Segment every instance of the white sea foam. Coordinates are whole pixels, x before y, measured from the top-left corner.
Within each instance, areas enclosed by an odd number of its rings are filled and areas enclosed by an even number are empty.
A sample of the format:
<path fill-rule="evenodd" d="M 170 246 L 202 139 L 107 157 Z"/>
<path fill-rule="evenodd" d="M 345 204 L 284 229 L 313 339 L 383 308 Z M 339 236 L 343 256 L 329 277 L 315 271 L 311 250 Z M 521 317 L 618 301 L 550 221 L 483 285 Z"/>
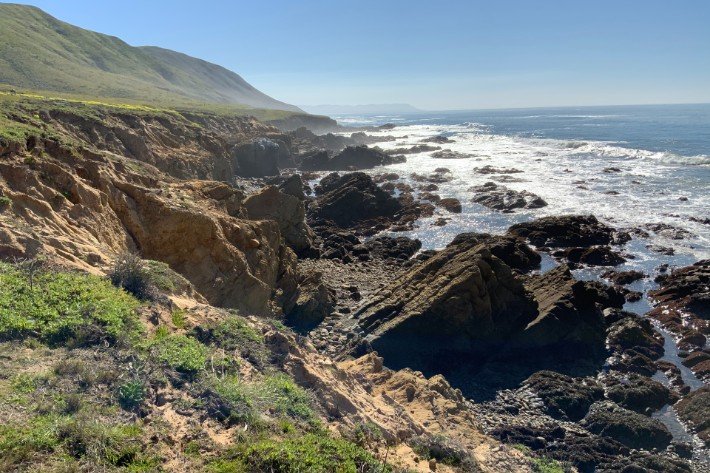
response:
<path fill-rule="evenodd" d="M 440 197 L 456 197 L 463 203 L 463 213 L 455 215 L 442 211 L 430 219 L 424 219 L 411 235 L 420 238 L 427 249 L 444 246 L 458 233 L 465 231 L 503 232 L 512 223 L 546 215 L 590 213 L 618 227 L 636 227 L 655 222 L 665 222 L 691 232 L 692 236 L 681 240 L 651 234 L 650 240 L 645 243 L 672 247 L 689 262 L 710 256 L 710 233 L 707 225 L 692 221 L 689 217 L 706 218 L 710 207 L 710 189 L 708 185 L 710 158 L 706 156 L 685 156 L 624 147 L 622 143 L 581 140 L 561 140 L 521 137 L 493 134 L 484 125 L 469 122 L 458 125 L 415 125 L 401 126 L 377 133 L 397 136 L 397 141 L 379 143 L 384 149 L 419 144 L 422 139 L 436 135 L 450 136 L 455 142 L 438 145 L 443 148 L 473 156 L 467 159 L 433 159 L 430 152 L 408 155 L 406 163 L 390 166 L 407 182 L 411 173 L 427 174 L 439 167 L 449 168 L 455 177 L 453 181 L 439 185 Z M 513 175 L 526 181 L 501 183 L 514 190 L 526 190 L 541 196 L 549 205 L 541 209 L 505 214 L 493 212 L 471 202 L 473 195 L 468 188 L 492 180 L 496 177 L 477 173 L 475 169 L 487 165 L 502 168 L 515 168 L 524 172 Z M 442 216 L 452 219 L 445 227 L 431 227 L 432 220 Z M 638 264 L 650 264 L 646 260 L 655 261 L 659 258 L 651 253 L 646 259 L 640 258 Z M 704 178 L 695 178 L 695 172 L 704 172 Z M 379 168 L 372 173 L 383 172 Z"/>

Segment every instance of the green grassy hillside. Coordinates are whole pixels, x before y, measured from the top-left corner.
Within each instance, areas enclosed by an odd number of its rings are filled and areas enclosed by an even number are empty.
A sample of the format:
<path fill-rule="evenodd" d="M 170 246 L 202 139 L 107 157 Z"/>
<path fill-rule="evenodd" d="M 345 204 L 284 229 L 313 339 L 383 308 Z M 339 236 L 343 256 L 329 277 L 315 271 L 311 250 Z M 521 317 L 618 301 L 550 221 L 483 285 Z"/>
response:
<path fill-rule="evenodd" d="M 122 100 L 136 100 L 145 103 L 173 105 L 194 102 L 240 105 L 250 107 L 301 112 L 297 107 L 278 101 L 260 92 L 236 74 L 220 66 L 176 52 L 155 47 L 133 47 L 118 38 L 86 30 L 58 20 L 35 7 L 12 4 L 0 4 L 0 83 L 20 88 L 74 94 L 89 97 L 104 97 Z"/>

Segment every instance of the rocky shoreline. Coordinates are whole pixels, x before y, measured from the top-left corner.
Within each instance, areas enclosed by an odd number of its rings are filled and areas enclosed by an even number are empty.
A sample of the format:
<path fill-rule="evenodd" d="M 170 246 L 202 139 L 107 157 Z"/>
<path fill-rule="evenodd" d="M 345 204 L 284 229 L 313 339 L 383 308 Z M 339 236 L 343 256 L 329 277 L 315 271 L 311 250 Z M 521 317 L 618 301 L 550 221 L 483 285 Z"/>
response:
<path fill-rule="evenodd" d="M 131 117 L 106 111 L 99 121 L 49 110 L 38 114 L 47 127 L 60 127 L 65 136 L 84 144 L 71 149 L 57 139 L 43 138 L 0 144 L 1 194 L 9 200 L 0 231 L 0 255 L 3 259 L 47 257 L 62 265 L 101 275 L 120 251 L 132 251 L 143 258 L 160 261 L 184 277 L 194 294 L 173 294 L 173 305 L 187 299 L 268 319 L 282 319 L 296 334 L 269 336 L 275 352 L 284 349 L 284 370 L 319 396 L 328 422 L 343 424 L 348 417 L 375 419 L 399 445 L 398 462 L 421 471 L 477 471 L 464 462 L 452 467 L 416 456 L 423 437 L 447 434 L 486 471 L 525 471 L 527 456 L 551 459 L 577 471 L 674 472 L 707 471 L 710 352 L 707 348 L 710 263 L 706 260 L 684 268 L 662 268 L 656 276 L 612 269 L 632 256 L 625 246 L 635 233 L 615 228 L 590 215 L 558 215 L 513 224 L 504 234 L 461 233 L 439 250 L 422 249 L 422 241 L 397 234 L 417 228 L 423 218 L 442 215 L 433 225 L 446 226 L 448 213 L 461 213 L 461 201 L 437 194 L 439 186 L 452 180 L 452 171 L 443 167 L 403 182 L 395 172 L 362 171 L 405 162 L 408 154 L 434 150 L 433 159 L 465 159 L 469 156 L 425 144 L 391 153 L 369 146 L 395 138 L 364 133 L 317 135 L 304 128 L 286 132 L 247 118 L 223 122 L 204 116 Z M 504 213 L 548 205 L 541 197 L 490 182 L 472 189 L 475 202 Z M 645 296 L 625 286 L 654 276 L 660 286 L 649 294 L 657 304 L 647 315 L 624 311 L 625 304 Z M 654 414 L 670 405 L 694 437 L 679 439 Z M 378 407 L 354 396 L 377 392 L 392 418 L 406 413 L 409 425 L 375 414 Z M 663 359 L 665 341 L 655 323 L 672 335 L 680 351 L 678 361 Z M 574 270 L 603 266 L 605 281 L 577 279 Z M 524 179 L 520 170 L 483 167 L 478 172 Z M 692 372 L 698 383 L 688 386 L 678 363 Z M 555 262 L 551 268 L 540 268 L 543 257 Z M 433 137 L 426 142 L 444 144 L 451 139 Z M 330 379 L 326 365 L 338 366 Z"/>

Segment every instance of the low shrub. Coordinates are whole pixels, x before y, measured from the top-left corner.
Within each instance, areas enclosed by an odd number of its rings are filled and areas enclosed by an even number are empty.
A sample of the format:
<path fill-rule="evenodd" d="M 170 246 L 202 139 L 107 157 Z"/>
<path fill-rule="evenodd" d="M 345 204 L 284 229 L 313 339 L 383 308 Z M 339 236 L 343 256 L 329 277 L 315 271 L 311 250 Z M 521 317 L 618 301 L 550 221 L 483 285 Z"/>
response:
<path fill-rule="evenodd" d="M 391 468 L 375 459 L 370 453 L 348 441 L 331 437 L 326 433 L 312 433 L 301 436 L 293 436 L 280 441 L 274 440 L 265 440 L 237 446 L 226 457 L 213 462 L 209 467 L 214 472 L 269 471 L 283 473 L 357 473 L 392 472 Z"/>
<path fill-rule="evenodd" d="M 123 253 L 116 258 L 114 265 L 108 276 L 114 286 L 122 288 L 129 293 L 141 300 L 153 299 L 155 291 L 149 272 L 140 257 L 132 253 Z"/>
<path fill-rule="evenodd" d="M 72 341 L 79 345 L 90 345 L 105 341 L 113 343 L 139 333 L 139 326 L 135 313 L 138 303 L 133 297 L 115 288 L 101 278 L 89 275 L 40 269 L 23 270 L 21 266 L 0 263 L 0 339 L 19 339 L 27 337 L 36 337 L 47 343 L 57 345 Z"/>
<path fill-rule="evenodd" d="M 205 381 L 202 396 L 204 407 L 208 414 L 214 418 L 229 425 L 252 422 L 256 417 L 256 413 L 254 407 L 254 401 L 251 395 L 250 389 L 235 377 L 229 376 L 222 378 L 218 378 L 212 377 Z"/>
<path fill-rule="evenodd" d="M 154 339 L 149 348 L 156 360 L 181 373 L 193 375 L 204 369 L 207 362 L 208 352 L 207 348 L 201 343 L 193 338 L 182 335 L 169 335 Z"/>
<path fill-rule="evenodd" d="M 126 410 L 134 410 L 142 404 L 145 398 L 145 388 L 142 382 L 138 380 L 131 380 L 119 386 L 117 394 L 119 405 Z"/>

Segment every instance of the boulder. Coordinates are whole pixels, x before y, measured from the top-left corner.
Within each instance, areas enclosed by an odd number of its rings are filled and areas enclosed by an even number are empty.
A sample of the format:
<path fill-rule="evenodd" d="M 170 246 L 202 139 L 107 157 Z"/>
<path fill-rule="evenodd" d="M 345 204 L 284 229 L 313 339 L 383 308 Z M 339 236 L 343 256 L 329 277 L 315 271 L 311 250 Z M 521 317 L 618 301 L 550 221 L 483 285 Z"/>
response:
<path fill-rule="evenodd" d="M 318 150 L 309 152 L 299 158 L 300 162 L 299 166 L 301 170 L 308 171 L 324 170 L 328 169 L 328 165 L 330 158 L 328 152 L 323 150 Z"/>
<path fill-rule="evenodd" d="M 279 189 L 282 193 L 293 196 L 301 200 L 305 200 L 305 191 L 303 181 L 300 175 L 296 174 L 293 174 L 281 182 L 278 186 Z"/>
<path fill-rule="evenodd" d="M 659 421 L 623 408 L 609 401 L 602 401 L 592 405 L 589 412 L 582 421 L 581 425 L 591 432 L 598 435 L 611 438 L 620 442 L 630 448 L 641 449 L 664 449 L 671 443 L 672 435 L 664 424 Z"/>
<path fill-rule="evenodd" d="M 326 169 L 336 171 L 353 170 L 370 169 L 375 167 L 405 162 L 404 157 L 392 156 L 377 149 L 370 148 L 366 146 L 348 146 L 328 162 Z"/>
<path fill-rule="evenodd" d="M 578 357 L 582 349 L 587 357 L 604 356 L 606 322 L 602 310 L 609 307 L 621 308 L 624 303 L 624 297 L 593 282 L 575 280 L 567 266 L 561 265 L 542 275 L 530 277 L 525 285 L 532 293 L 538 305 L 537 317 L 530 321 L 524 329 L 511 340 L 511 346 L 518 352 L 545 348 L 549 351 L 554 350 L 558 357 Z"/>
<path fill-rule="evenodd" d="M 608 246 L 593 246 L 591 247 L 576 247 L 554 252 L 552 256 L 562 257 L 573 263 L 584 264 L 595 266 L 615 266 L 627 261 L 620 254 L 614 251 Z"/>
<path fill-rule="evenodd" d="M 469 244 L 485 243 L 486 247 L 490 249 L 491 253 L 512 268 L 522 272 L 526 272 L 538 268 L 541 261 L 540 255 L 529 246 L 522 239 L 507 235 L 495 235 L 476 233 L 463 233 L 456 236 L 448 246 L 454 246 L 466 243 Z"/>
<path fill-rule="evenodd" d="M 452 213 L 462 213 L 462 207 L 461 203 L 458 199 L 454 198 L 444 198 L 437 201 L 437 206 L 441 207 Z"/>
<path fill-rule="evenodd" d="M 427 152 L 436 151 L 441 149 L 441 147 L 424 144 L 419 144 L 421 145 L 416 145 L 409 148 L 397 148 L 386 150 L 387 153 L 392 155 L 405 154 L 414 154 Z"/>
<path fill-rule="evenodd" d="M 267 138 L 260 138 L 249 142 L 236 145 L 232 150 L 232 154 L 236 174 L 243 177 L 261 177 L 279 175 L 279 169 L 278 165 L 281 153 L 279 144 Z"/>
<path fill-rule="evenodd" d="M 510 212 L 516 209 L 534 209 L 546 206 L 547 204 L 543 199 L 536 195 L 526 191 L 516 191 L 492 182 L 488 182 L 480 186 L 476 186 L 468 189 L 476 194 L 472 201 L 492 209 L 506 212 Z"/>
<path fill-rule="evenodd" d="M 680 418 L 689 423 L 706 446 L 710 446 L 710 386 L 705 386 L 692 392 L 676 403 L 675 408 Z"/>
<path fill-rule="evenodd" d="M 439 373 L 459 363 L 462 355 L 481 355 L 498 346 L 513 333 L 523 328 L 535 316 L 535 303 L 508 266 L 493 254 L 486 246 L 471 238 L 449 246 L 409 271 L 380 291 L 356 313 L 360 327 L 366 332 L 369 345 L 380 354 L 391 367 L 408 367 L 430 373 Z"/>
<path fill-rule="evenodd" d="M 303 201 L 295 196 L 284 193 L 274 186 L 266 186 L 258 192 L 247 197 L 243 203 L 249 219 L 258 220 L 272 220 L 277 222 L 281 233 L 287 245 L 299 255 L 306 255 L 312 250 L 314 235 L 312 231 L 305 222 L 305 207 Z"/>
<path fill-rule="evenodd" d="M 448 149 L 437 151 L 432 153 L 430 157 L 437 159 L 466 159 L 475 157 L 473 155 L 459 152 Z"/>
<path fill-rule="evenodd" d="M 607 331 L 607 343 L 611 350 L 623 353 L 627 350 L 632 349 L 645 355 L 654 358 L 658 358 L 663 355 L 664 351 L 662 338 L 654 329 L 651 323 L 648 319 L 635 317 L 626 317 L 612 324 Z"/>
<path fill-rule="evenodd" d="M 608 398 L 624 408 L 629 409 L 642 414 L 648 414 L 657 410 L 673 401 L 670 390 L 662 384 L 650 378 L 633 373 L 623 375 L 617 373 L 609 376 L 604 379 L 604 383 L 606 386 L 606 394 Z"/>
<path fill-rule="evenodd" d="M 642 279 L 647 276 L 643 272 L 635 270 L 621 271 L 610 270 L 604 272 L 601 276 L 615 284 L 620 285 L 625 285 L 630 284 L 638 280 Z"/>
<path fill-rule="evenodd" d="M 600 384 L 592 378 L 573 378 L 569 376 L 551 371 L 541 371 L 534 374 L 525 381 L 523 385 L 534 392 L 543 401 L 547 413 L 553 417 L 564 420 L 577 421 L 584 417 L 593 403 L 603 399 L 604 391 Z"/>
<path fill-rule="evenodd" d="M 380 236 L 366 241 L 362 246 L 365 251 L 369 254 L 371 258 L 386 259 L 394 259 L 406 261 L 419 251 L 421 247 L 421 241 L 417 239 L 413 239 L 405 237 L 398 237 Z"/>
<path fill-rule="evenodd" d="M 305 275 L 299 279 L 298 288 L 290 304 L 285 308 L 286 322 L 299 331 L 307 331 L 313 328 L 319 324 L 329 315 L 333 312 L 337 301 L 335 290 L 327 285 L 323 280 L 322 273 L 317 272 Z"/>
<path fill-rule="evenodd" d="M 454 142 L 455 141 L 447 137 L 440 135 L 439 135 L 431 137 L 422 139 L 421 142 L 426 143 L 436 143 L 441 144 Z"/>
<path fill-rule="evenodd" d="M 510 227 L 508 233 L 528 239 L 533 245 L 543 247 L 586 247 L 594 245 L 608 245 L 614 243 L 623 243 L 630 240 L 630 236 L 626 232 L 619 233 L 614 229 L 600 222 L 593 216 L 569 216 L 559 216 L 545 217 L 528 222 L 516 224 Z"/>
<path fill-rule="evenodd" d="M 352 227 L 363 221 L 379 218 L 391 218 L 402 209 L 401 203 L 375 184 L 369 175 L 362 173 L 353 173 L 342 175 L 334 173 L 322 179 L 320 185 L 316 188 L 317 198 L 309 207 L 309 217 L 316 219 L 331 220 L 340 227 L 347 228 Z"/>

